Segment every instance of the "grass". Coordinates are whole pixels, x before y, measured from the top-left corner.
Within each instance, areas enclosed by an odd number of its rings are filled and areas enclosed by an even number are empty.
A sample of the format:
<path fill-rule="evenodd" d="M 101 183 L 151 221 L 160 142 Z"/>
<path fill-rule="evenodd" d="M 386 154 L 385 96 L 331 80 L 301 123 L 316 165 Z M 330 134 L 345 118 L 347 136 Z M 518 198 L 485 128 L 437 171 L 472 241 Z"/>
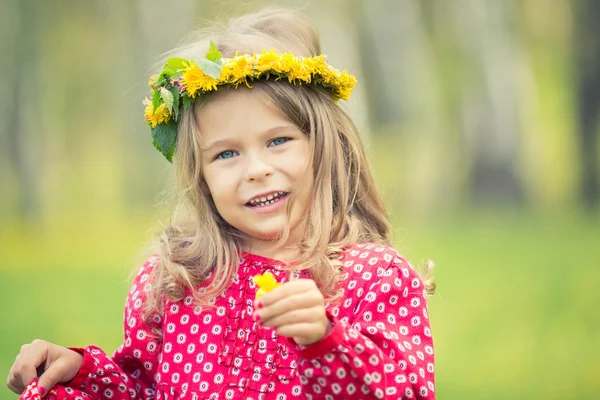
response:
<path fill-rule="evenodd" d="M 397 221 L 395 226 L 404 226 L 397 236 L 398 249 L 417 265 L 430 256 L 436 261 L 437 292 L 429 301 L 436 351 L 437 394 L 440 399 L 525 399 L 534 398 L 557 399 L 593 399 L 600 391 L 597 364 L 600 353 L 600 324 L 597 307 L 600 302 L 600 295 L 596 288 L 600 255 L 600 225 L 597 220 L 577 217 L 550 220 L 521 215 L 480 216 L 454 219 L 433 224 L 423 224 Z M 2 322 L 0 329 L 0 375 L 5 377 L 21 345 L 39 337 L 64 345 L 83 346 L 94 342 L 110 352 L 121 343 L 122 309 L 127 289 L 127 278 L 148 232 L 138 220 L 130 223 L 104 221 L 105 228 L 83 235 L 76 225 L 58 231 L 50 229 L 34 235 L 13 230 L 5 231 L 0 247 L 4 259 L 0 263 L 0 283 Z M 5 388 L 1 388 L 0 399 L 16 398 Z"/>

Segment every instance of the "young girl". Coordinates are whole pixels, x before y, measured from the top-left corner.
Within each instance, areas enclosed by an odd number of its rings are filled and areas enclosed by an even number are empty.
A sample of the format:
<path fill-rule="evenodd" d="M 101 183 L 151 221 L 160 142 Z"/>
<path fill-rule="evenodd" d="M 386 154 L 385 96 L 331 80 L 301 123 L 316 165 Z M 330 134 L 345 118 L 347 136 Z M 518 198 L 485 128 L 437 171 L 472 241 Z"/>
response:
<path fill-rule="evenodd" d="M 156 147 L 174 164 L 182 203 L 170 226 L 161 233 L 159 251 L 138 270 L 125 306 L 124 341 L 111 358 L 100 348 L 69 349 L 39 340 L 23 346 L 8 376 L 8 387 L 26 399 L 248 399 L 435 398 L 433 348 L 426 303 L 433 282 L 423 282 L 404 258 L 388 246 L 389 222 L 366 161 L 357 130 L 337 102 L 348 97 L 355 83 L 354 77 L 329 67 L 321 53 L 317 35 L 301 15 L 291 11 L 269 10 L 234 20 L 228 30 L 174 52 L 161 72 L 150 80 L 152 97 L 147 99 L 146 115 Z"/>

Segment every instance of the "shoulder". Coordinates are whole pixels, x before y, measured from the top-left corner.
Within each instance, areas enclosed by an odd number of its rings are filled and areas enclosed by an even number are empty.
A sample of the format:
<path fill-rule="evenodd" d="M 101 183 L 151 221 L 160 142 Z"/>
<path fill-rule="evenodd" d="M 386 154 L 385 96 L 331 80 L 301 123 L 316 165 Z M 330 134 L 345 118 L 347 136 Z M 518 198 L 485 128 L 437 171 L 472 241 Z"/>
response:
<path fill-rule="evenodd" d="M 419 275 L 410 263 L 395 249 L 387 245 L 375 243 L 361 243 L 351 245 L 345 248 L 342 257 L 344 281 L 356 281 L 366 283 L 377 283 L 383 280 L 388 281 L 394 281 L 401 280 L 405 282 L 404 284 L 416 288 L 420 287 L 422 283 Z"/>
<path fill-rule="evenodd" d="M 160 259 L 158 255 L 153 255 L 144 262 L 135 270 L 132 282 L 128 294 L 129 302 L 133 302 L 135 304 L 141 302 L 141 298 L 145 296 L 152 290 L 153 272 L 157 267 L 159 265 Z M 139 308 L 139 306 L 135 308 Z"/>
<path fill-rule="evenodd" d="M 125 315 L 126 330 L 131 329 L 147 320 L 147 323 L 155 327 L 160 325 L 161 318 L 158 311 L 154 309 L 148 320 L 146 313 L 147 311 L 146 306 L 153 287 L 153 272 L 159 265 L 160 259 L 156 254 L 149 258 L 136 270 L 129 290 L 125 307 Z"/>
<path fill-rule="evenodd" d="M 159 265 L 160 259 L 158 255 L 153 255 L 144 262 L 137 269 L 134 276 L 132 285 L 132 289 L 138 285 L 142 284 L 147 284 L 151 279 L 152 274 L 155 269 Z"/>
<path fill-rule="evenodd" d="M 352 266 L 359 265 L 359 269 L 368 270 L 372 272 L 381 272 L 388 269 L 392 266 L 402 266 L 411 267 L 406 260 L 397 250 L 388 245 L 376 243 L 360 243 L 347 246 L 344 250 L 342 256 L 342 260 L 345 270 Z"/>

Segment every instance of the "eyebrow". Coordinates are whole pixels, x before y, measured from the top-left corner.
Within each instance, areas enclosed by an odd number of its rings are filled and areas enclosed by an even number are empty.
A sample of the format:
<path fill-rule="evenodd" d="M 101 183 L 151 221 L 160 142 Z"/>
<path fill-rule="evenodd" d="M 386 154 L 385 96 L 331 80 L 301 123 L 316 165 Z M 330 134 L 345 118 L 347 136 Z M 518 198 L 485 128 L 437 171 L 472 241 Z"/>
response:
<path fill-rule="evenodd" d="M 299 129 L 294 125 L 284 125 L 280 126 L 276 126 L 269 129 L 263 132 L 260 136 L 269 136 L 278 133 L 282 131 L 286 131 L 294 129 Z M 202 152 L 208 152 L 220 146 L 226 145 L 234 141 L 233 139 L 220 139 L 211 143 L 203 149 L 202 147 Z"/>

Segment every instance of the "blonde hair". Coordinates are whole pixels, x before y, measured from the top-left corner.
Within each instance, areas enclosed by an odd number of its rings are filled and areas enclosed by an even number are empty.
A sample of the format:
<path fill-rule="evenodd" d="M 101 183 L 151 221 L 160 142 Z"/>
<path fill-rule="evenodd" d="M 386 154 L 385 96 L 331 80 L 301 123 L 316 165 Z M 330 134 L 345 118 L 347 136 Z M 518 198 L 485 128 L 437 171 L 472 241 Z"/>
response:
<path fill-rule="evenodd" d="M 312 160 L 311 178 L 314 184 L 305 226 L 304 239 L 300 245 L 301 255 L 294 265 L 294 269 L 307 269 L 328 301 L 335 301 L 338 296 L 337 284 L 341 278 L 341 251 L 350 244 L 362 242 L 389 244 L 390 223 L 367 162 L 358 130 L 345 112 L 333 99 L 329 93 L 309 85 L 294 86 L 282 81 L 260 81 L 253 83 L 253 89 L 241 88 L 229 90 L 249 90 L 273 103 L 309 137 Z M 170 225 L 161 234 L 158 241 L 160 262 L 153 272 L 153 283 L 146 309 L 160 308 L 163 295 L 172 301 L 180 301 L 184 296 L 187 288 L 191 289 L 211 276 L 211 285 L 200 292 L 190 290 L 198 303 L 205 304 L 225 289 L 237 271 L 239 264 L 239 252 L 245 236 L 226 222 L 218 213 L 202 174 L 201 165 L 201 138 L 196 121 L 196 111 L 214 94 L 206 94 L 180 116 L 174 163 L 179 200 L 177 208 Z M 318 35 L 302 14 L 295 11 L 270 9 L 232 20 L 224 31 L 205 32 L 204 37 L 168 54 L 188 59 L 207 52 L 209 39 L 215 43 L 225 57 L 232 57 L 237 53 L 261 53 L 265 48 L 305 56 L 319 55 L 321 51 Z M 288 222 L 294 200 L 292 196 L 287 207 Z M 289 234 L 288 226 L 280 240 L 285 240 Z"/>

